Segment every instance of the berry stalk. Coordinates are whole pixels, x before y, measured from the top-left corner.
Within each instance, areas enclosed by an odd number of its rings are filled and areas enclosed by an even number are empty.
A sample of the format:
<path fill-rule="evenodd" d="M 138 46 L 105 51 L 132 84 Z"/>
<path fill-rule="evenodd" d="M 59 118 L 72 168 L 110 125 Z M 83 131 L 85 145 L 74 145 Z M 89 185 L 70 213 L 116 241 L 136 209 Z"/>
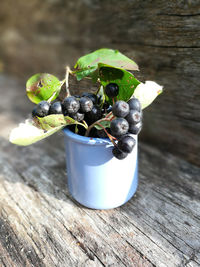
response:
<path fill-rule="evenodd" d="M 98 125 L 102 127 L 103 128 L 104 128 L 100 123 L 104 121 L 112 121 L 110 119 L 104 118 L 102 119 L 101 119 L 95 122 L 89 126 L 85 134 L 86 137 L 88 137 L 91 129 L 97 124 Z"/>
<path fill-rule="evenodd" d="M 66 69 L 65 81 L 66 85 L 66 97 L 70 96 L 71 95 L 69 89 L 69 74 L 72 74 L 72 72 L 69 66 L 67 66 Z"/>

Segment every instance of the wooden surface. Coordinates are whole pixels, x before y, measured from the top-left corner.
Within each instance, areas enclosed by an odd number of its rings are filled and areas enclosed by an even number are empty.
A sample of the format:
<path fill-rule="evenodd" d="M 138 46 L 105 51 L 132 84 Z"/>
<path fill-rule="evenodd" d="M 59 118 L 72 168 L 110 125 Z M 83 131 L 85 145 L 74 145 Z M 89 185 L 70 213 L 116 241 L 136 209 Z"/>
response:
<path fill-rule="evenodd" d="M 145 267 L 155 266 L 162 267 L 166 266 L 173 267 L 182 266 L 193 267 L 200 266 L 200 168 L 170 154 L 140 142 L 139 165 L 139 187 L 137 193 L 128 203 L 121 207 L 107 211 L 87 209 L 81 206 L 70 197 L 66 186 L 65 157 L 62 132 L 29 147 L 19 147 L 8 143 L 7 138 L 9 131 L 27 116 L 32 107 L 21 89 L 23 85 L 10 77 L 0 76 L 0 93 L 2 97 L 0 108 L 0 215 L 0 266 L 12 267 L 39 266 L 55 267 L 100 266 L 126 266 Z"/>
<path fill-rule="evenodd" d="M 200 95 L 199 91 L 200 61 L 200 0 L 191 0 L 169 1 L 164 0 L 146 1 L 129 0 L 117 1 L 108 0 L 100 1 L 79 0 L 75 1 L 49 0 L 44 1 L 36 0 L 29 1 L 23 0 L 16 1 L 12 0 L 2 0 L 0 11 L 0 59 L 5 71 L 26 79 L 34 73 L 45 72 L 57 74 L 62 79 L 64 75 L 64 68 L 67 63 L 73 66 L 78 57 L 101 47 L 107 47 L 117 49 L 134 59 L 140 66 L 140 74 L 134 73 L 143 80 L 153 80 L 164 86 L 164 92 L 144 114 L 144 129 L 141 135 L 142 139 L 163 149 L 178 155 L 190 162 L 200 166 L 199 154 L 200 148 L 199 134 L 200 130 Z M 81 88 L 77 86 L 76 90 Z"/>

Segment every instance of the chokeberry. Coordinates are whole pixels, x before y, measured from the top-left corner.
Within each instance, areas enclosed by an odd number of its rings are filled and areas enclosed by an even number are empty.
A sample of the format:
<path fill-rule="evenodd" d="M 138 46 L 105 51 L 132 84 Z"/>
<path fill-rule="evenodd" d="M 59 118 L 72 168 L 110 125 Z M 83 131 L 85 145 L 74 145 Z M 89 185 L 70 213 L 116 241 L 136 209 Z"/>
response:
<path fill-rule="evenodd" d="M 72 114 L 77 113 L 80 107 L 80 103 L 79 103 L 78 99 L 77 99 L 73 96 L 69 96 L 71 97 L 66 97 L 63 102 L 63 109 L 64 113 L 67 113 Z"/>
<path fill-rule="evenodd" d="M 111 133 L 112 135 L 117 137 L 120 136 L 121 136 L 127 133 L 129 128 L 129 125 L 126 119 L 122 118 L 117 118 L 113 120 L 112 120 L 110 125 Z"/>
<path fill-rule="evenodd" d="M 102 113 L 108 113 L 112 111 L 112 107 L 108 102 L 104 102 L 103 106 L 102 107 Z"/>
<path fill-rule="evenodd" d="M 94 105 L 98 103 L 98 99 L 97 95 L 94 94 L 89 92 L 85 92 L 84 94 L 83 92 L 81 96 L 83 97 L 87 97 L 91 99 Z"/>
<path fill-rule="evenodd" d="M 121 137 L 117 144 L 117 147 L 122 151 L 127 153 L 131 153 L 134 147 L 136 142 L 135 140 L 132 136 L 128 135 L 125 135 Z"/>
<path fill-rule="evenodd" d="M 85 114 L 81 113 L 78 112 L 74 114 L 70 114 L 70 117 L 77 121 L 82 121 L 84 119 L 84 115 Z"/>
<path fill-rule="evenodd" d="M 58 102 L 53 102 L 55 103 L 51 104 L 49 111 L 49 114 L 62 114 L 62 106 L 61 102 L 57 101 Z"/>
<path fill-rule="evenodd" d="M 35 111 L 35 116 L 42 117 L 43 117 L 47 116 L 49 112 L 50 104 L 46 101 L 42 101 L 36 106 Z"/>
<path fill-rule="evenodd" d="M 65 116 L 69 116 L 69 115 L 68 111 L 64 109 L 63 105 L 62 104 L 63 110 L 63 115 Z"/>
<path fill-rule="evenodd" d="M 101 109 L 98 105 L 94 105 L 92 108 L 92 110 L 86 113 L 85 114 L 85 118 L 87 122 L 92 123 L 100 119 L 101 119 L 102 115 L 102 113 Z"/>
<path fill-rule="evenodd" d="M 75 98 L 79 100 L 81 97 L 80 95 L 73 95 Z"/>
<path fill-rule="evenodd" d="M 35 118 L 33 117 L 37 116 L 36 110 L 36 106 L 35 106 L 32 111 L 32 117 Z"/>
<path fill-rule="evenodd" d="M 117 117 L 126 117 L 128 115 L 129 111 L 129 105 L 124 101 L 120 100 L 118 101 L 113 105 L 112 110 L 113 115 L 115 115 Z"/>
<path fill-rule="evenodd" d="M 114 156 L 115 157 L 120 160 L 121 160 L 127 157 L 128 155 L 129 154 L 118 149 L 119 148 L 115 146 L 112 151 L 112 153 Z"/>
<path fill-rule="evenodd" d="M 107 113 L 110 113 L 112 110 L 112 106 L 110 105 L 106 110 Z"/>
<path fill-rule="evenodd" d="M 126 102 L 129 104 L 129 108 L 135 110 L 137 110 L 139 113 L 141 110 L 141 104 L 139 100 L 136 98 L 134 97 L 128 100 L 130 101 Z"/>
<path fill-rule="evenodd" d="M 108 97 L 112 98 L 117 96 L 119 93 L 119 86 L 115 83 L 110 83 L 106 85 L 105 89 L 105 93 Z"/>
<path fill-rule="evenodd" d="M 129 124 L 136 124 L 142 120 L 142 113 L 137 111 L 138 110 L 130 110 L 130 111 L 126 117 L 125 117 Z"/>
<path fill-rule="evenodd" d="M 139 123 L 135 124 L 133 124 L 129 125 L 129 132 L 136 135 L 139 134 L 142 128 L 142 122 L 140 121 Z"/>
<path fill-rule="evenodd" d="M 80 100 L 80 111 L 84 113 L 91 111 L 93 106 L 93 103 L 91 99 L 87 97 L 81 97 Z"/>

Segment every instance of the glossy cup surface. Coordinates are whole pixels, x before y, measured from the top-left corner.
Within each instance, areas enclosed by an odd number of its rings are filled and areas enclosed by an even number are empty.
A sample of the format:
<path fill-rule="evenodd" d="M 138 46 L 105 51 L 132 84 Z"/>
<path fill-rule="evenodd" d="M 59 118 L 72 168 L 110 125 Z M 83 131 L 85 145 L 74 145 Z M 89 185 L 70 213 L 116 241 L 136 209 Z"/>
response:
<path fill-rule="evenodd" d="M 121 160 L 116 159 L 112 154 L 113 144 L 107 139 L 84 137 L 71 132 L 67 127 L 64 130 L 66 153 L 67 174 L 69 191 L 73 198 L 84 206 L 95 209 L 111 209 L 122 205 L 128 201 L 133 196 L 136 191 L 138 183 L 137 142 L 137 136 L 133 136 L 136 140 L 136 144 L 132 152 L 125 159 Z"/>

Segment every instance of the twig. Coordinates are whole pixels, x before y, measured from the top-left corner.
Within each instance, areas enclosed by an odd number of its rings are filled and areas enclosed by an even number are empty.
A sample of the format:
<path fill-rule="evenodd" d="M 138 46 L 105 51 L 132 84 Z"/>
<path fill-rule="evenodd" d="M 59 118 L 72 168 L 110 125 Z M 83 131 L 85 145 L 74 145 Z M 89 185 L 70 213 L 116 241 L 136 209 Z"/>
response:
<path fill-rule="evenodd" d="M 95 122 L 89 126 L 85 134 L 86 137 L 90 136 L 89 135 L 90 130 L 96 125 L 94 124 L 97 124 L 103 121 L 110 121 L 110 119 L 104 118 L 102 119 L 101 119 Z"/>
<path fill-rule="evenodd" d="M 104 126 L 103 126 L 99 123 L 97 122 L 96 124 L 100 126 L 101 128 L 102 126 L 102 128 L 106 133 L 110 140 L 113 144 L 115 147 L 116 145 L 116 144 L 113 139 L 117 139 L 115 138 L 107 132 L 107 131 Z"/>
<path fill-rule="evenodd" d="M 51 103 L 52 99 L 53 99 L 57 92 L 55 91 L 52 95 L 47 101 L 49 103 Z"/>
<path fill-rule="evenodd" d="M 109 118 L 112 114 L 112 110 L 111 112 L 107 114 L 105 118 Z"/>
<path fill-rule="evenodd" d="M 86 127 L 87 130 L 88 126 L 86 122 L 85 121 L 85 120 L 82 121 L 83 123 Z"/>
<path fill-rule="evenodd" d="M 70 74 L 73 72 L 71 71 L 69 66 L 67 66 L 66 69 L 65 81 L 66 85 L 66 97 L 70 96 L 71 95 L 69 89 L 69 74 Z"/>

